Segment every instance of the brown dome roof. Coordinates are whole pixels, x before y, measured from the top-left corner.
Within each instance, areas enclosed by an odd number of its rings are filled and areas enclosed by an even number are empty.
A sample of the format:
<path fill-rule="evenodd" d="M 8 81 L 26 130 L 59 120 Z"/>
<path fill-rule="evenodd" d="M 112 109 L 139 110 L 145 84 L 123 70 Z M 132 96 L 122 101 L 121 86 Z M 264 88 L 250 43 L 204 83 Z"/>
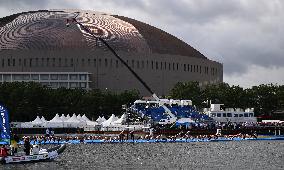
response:
<path fill-rule="evenodd" d="M 68 10 L 52 11 L 43 10 L 20 13 L 5 17 L 0 19 L 0 50 L 25 49 L 27 50 L 32 49 L 41 50 L 39 49 L 62 50 L 72 48 L 92 48 L 95 46 L 100 48 L 104 48 L 101 42 L 96 41 L 96 39 L 72 23 L 70 27 L 66 27 L 66 19 L 75 16 L 74 12 L 79 10 Z M 76 20 L 91 29 L 96 36 L 99 36 L 108 42 L 116 50 L 131 52 L 143 53 L 147 54 L 150 53 L 167 54 L 178 55 L 202 58 L 206 58 L 205 56 L 181 40 L 161 30 L 147 24 L 122 16 L 112 15 L 91 11 L 80 11 L 79 9 L 80 14 Z"/>

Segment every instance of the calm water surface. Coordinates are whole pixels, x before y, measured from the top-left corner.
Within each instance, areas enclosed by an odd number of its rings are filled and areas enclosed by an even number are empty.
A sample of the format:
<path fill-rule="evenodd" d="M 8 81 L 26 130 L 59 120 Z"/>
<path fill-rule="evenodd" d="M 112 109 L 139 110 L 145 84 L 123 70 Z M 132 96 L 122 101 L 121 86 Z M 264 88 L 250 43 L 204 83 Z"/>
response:
<path fill-rule="evenodd" d="M 20 170 L 25 169 L 38 169 L 42 170 L 63 169 L 138 169 L 270 169 L 268 170 L 284 169 L 284 141 L 234 141 L 232 142 L 206 142 L 184 143 L 150 143 L 128 144 L 124 143 L 108 144 L 90 144 L 68 145 L 68 147 L 65 151 L 56 161 L 11 165 L 0 165 L 0 169 L 16 169 Z"/>

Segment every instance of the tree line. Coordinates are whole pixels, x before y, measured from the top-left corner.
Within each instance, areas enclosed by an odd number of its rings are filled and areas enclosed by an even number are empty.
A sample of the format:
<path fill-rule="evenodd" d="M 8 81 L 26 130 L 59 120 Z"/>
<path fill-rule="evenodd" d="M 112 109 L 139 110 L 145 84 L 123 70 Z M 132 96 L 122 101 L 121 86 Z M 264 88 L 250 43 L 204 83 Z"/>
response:
<path fill-rule="evenodd" d="M 179 99 L 191 99 L 194 105 L 198 108 L 210 107 L 210 102 L 213 104 L 224 104 L 225 107 L 230 108 L 240 108 L 244 109 L 249 108 L 255 108 L 255 115 L 270 115 L 277 110 L 284 108 L 284 85 L 267 84 L 263 84 L 249 88 L 243 88 L 239 86 L 232 85 L 232 86 L 226 83 L 214 84 L 210 84 L 204 87 L 199 86 L 199 82 L 188 82 L 184 83 L 178 82 L 171 91 L 169 97 Z"/>
<path fill-rule="evenodd" d="M 91 119 L 95 119 L 100 116 L 108 117 L 112 114 L 121 114 L 123 104 L 132 103 L 139 98 L 139 92 L 134 90 L 130 91 L 126 91 L 119 93 L 115 93 L 110 91 L 94 90 L 87 91 L 80 89 L 68 89 L 64 88 L 54 89 L 44 86 L 38 83 L 30 82 L 18 82 L 6 83 L 0 84 L 0 103 L 8 108 L 10 115 L 10 121 L 29 121 L 34 120 L 36 116 L 44 116 L 48 120 L 52 119 L 56 113 L 63 114 L 72 116 L 73 113 L 80 114 L 84 114 Z"/>
<path fill-rule="evenodd" d="M 95 119 L 99 116 L 103 116 L 108 117 L 112 114 L 121 114 L 123 104 L 129 104 L 142 97 L 137 90 L 133 90 L 116 93 L 109 91 L 96 89 L 87 91 L 80 89 L 67 89 L 65 88 L 53 89 L 34 82 L 17 82 L 9 83 L 5 82 L 5 83 L 0 84 L 0 103 L 6 106 L 10 113 L 10 120 L 15 121 L 31 121 L 38 115 L 43 116 L 48 120 L 54 117 L 55 113 L 64 114 L 86 114 L 87 117 Z M 231 86 L 226 83 L 214 84 L 210 84 L 206 86 L 199 86 L 199 82 L 188 82 L 184 83 L 178 83 L 171 89 L 170 94 L 167 98 L 182 99 L 191 99 L 194 105 L 199 109 L 206 107 L 210 107 L 210 102 L 222 104 L 228 108 L 255 108 L 256 115 L 266 114 L 267 115 L 272 113 L 277 110 L 284 108 L 284 85 L 280 85 L 270 84 L 255 86 L 246 89 L 239 86 Z"/>

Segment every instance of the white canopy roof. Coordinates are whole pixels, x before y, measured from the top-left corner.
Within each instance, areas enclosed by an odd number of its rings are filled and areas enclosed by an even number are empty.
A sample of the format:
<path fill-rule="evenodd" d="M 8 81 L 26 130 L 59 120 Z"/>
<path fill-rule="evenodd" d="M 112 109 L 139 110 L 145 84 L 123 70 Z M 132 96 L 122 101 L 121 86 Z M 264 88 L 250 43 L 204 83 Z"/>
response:
<path fill-rule="evenodd" d="M 81 121 L 85 121 L 84 118 L 83 120 L 80 114 L 77 116 L 77 119 Z"/>
<path fill-rule="evenodd" d="M 107 120 L 106 119 L 103 115 L 103 117 L 101 117 L 101 121 L 103 122 Z"/>
<path fill-rule="evenodd" d="M 99 116 L 96 121 L 97 122 L 100 124 L 106 120 L 103 121 L 101 117 Z"/>
<path fill-rule="evenodd" d="M 85 121 L 89 121 L 91 120 L 87 117 L 86 117 L 85 113 L 82 117 L 83 120 Z"/>
<path fill-rule="evenodd" d="M 67 120 L 64 114 L 63 113 L 60 117 L 61 120 L 64 121 L 68 120 L 68 118 Z"/>
<path fill-rule="evenodd" d="M 54 118 L 48 122 L 62 122 L 62 120 L 57 113 Z"/>
<path fill-rule="evenodd" d="M 47 122 L 47 121 L 42 115 L 41 120 L 43 123 Z"/>
<path fill-rule="evenodd" d="M 95 126 L 99 124 L 99 123 L 92 121 L 86 121 L 86 124 L 89 126 Z"/>
<path fill-rule="evenodd" d="M 71 118 L 69 114 L 67 114 L 66 119 L 67 120 Z"/>
<path fill-rule="evenodd" d="M 64 122 L 71 123 L 78 123 L 82 121 L 80 120 L 79 120 L 75 114 L 76 113 L 74 113 L 71 118 Z"/>
<path fill-rule="evenodd" d="M 30 123 L 38 125 L 40 124 L 43 124 L 44 123 L 39 117 L 38 115 L 35 120 Z"/>
<path fill-rule="evenodd" d="M 103 122 L 102 123 L 103 126 L 110 126 L 114 121 L 118 120 L 116 116 L 113 114 L 112 114 L 110 118 L 107 120 Z"/>
<path fill-rule="evenodd" d="M 121 124 L 126 121 L 127 115 L 124 113 L 119 119 L 113 122 L 113 124 Z"/>

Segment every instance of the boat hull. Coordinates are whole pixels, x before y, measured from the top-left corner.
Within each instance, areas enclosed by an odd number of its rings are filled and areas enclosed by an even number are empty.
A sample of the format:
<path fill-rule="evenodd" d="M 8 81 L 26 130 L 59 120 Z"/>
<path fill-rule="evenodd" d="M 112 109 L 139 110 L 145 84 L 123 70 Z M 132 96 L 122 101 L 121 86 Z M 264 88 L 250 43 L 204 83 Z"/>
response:
<path fill-rule="evenodd" d="M 47 150 L 38 154 L 34 155 L 30 155 L 12 156 L 8 156 L 4 158 L 2 157 L 0 157 L 1 163 L 4 164 L 22 163 L 32 162 L 49 161 L 56 159 L 58 156 L 60 154 L 65 150 L 66 146 L 67 145 L 61 145 Z"/>

